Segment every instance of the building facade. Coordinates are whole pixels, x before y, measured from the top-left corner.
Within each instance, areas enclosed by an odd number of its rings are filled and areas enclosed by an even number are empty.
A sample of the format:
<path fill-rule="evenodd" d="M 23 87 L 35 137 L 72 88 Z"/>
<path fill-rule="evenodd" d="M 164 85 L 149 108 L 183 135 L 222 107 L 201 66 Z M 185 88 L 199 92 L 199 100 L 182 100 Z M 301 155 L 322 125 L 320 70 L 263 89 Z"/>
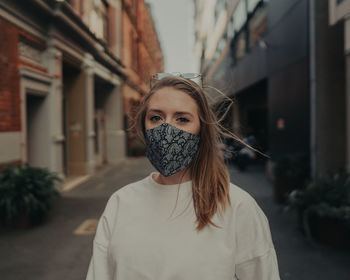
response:
<path fill-rule="evenodd" d="M 137 137 L 128 129 L 132 123 L 132 119 L 135 115 L 135 111 L 145 93 L 149 90 L 149 83 L 151 75 L 158 72 L 163 72 L 164 68 L 164 59 L 149 5 L 142 0 L 123 0 L 122 26 L 123 30 L 123 62 L 125 66 L 125 82 L 123 86 L 124 114 L 124 122 L 127 135 L 126 139 L 127 145 L 127 155 L 138 155 L 143 153 L 143 145 Z"/>
<path fill-rule="evenodd" d="M 135 86 L 139 92 L 147 91 L 147 86 L 140 83 L 141 76 L 136 74 L 142 67 L 134 69 L 135 79 L 131 77 L 128 57 L 137 55 L 137 65 L 143 65 L 144 69 L 142 81 L 146 79 L 147 72 L 162 68 L 162 58 L 160 48 L 156 50 L 161 59 L 156 63 L 153 56 L 147 57 L 141 48 L 125 50 L 129 46 L 125 41 L 126 35 L 124 19 L 127 1 L 117 0 L 31 0 L 26 2 L 5 0 L 0 2 L 0 148 L 0 167 L 28 164 L 33 166 L 46 168 L 59 174 L 62 178 L 91 174 L 100 166 L 106 163 L 118 162 L 126 156 L 126 136 L 124 124 L 124 111 L 123 84 Z M 147 34 L 139 26 L 135 43 L 139 44 Z M 141 14 L 148 25 L 152 20 L 149 12 L 143 8 Z M 153 40 L 156 35 L 153 27 L 154 34 L 143 41 Z M 139 1 L 142 8 L 144 1 Z"/>
<path fill-rule="evenodd" d="M 346 125 L 345 94 L 345 67 L 343 45 L 343 27 L 340 23 L 329 27 L 328 17 L 329 9 L 327 1 L 293 0 L 289 1 L 237 0 L 212 0 L 207 7 L 205 1 L 197 0 L 196 4 L 197 18 L 197 55 L 201 57 L 201 68 L 208 84 L 212 84 L 236 101 L 231 116 L 232 130 L 242 136 L 252 133 L 257 137 L 264 150 L 271 155 L 272 162 L 284 155 L 302 153 L 309 157 L 313 177 L 335 171 L 346 166 L 345 149 L 346 145 L 345 130 Z"/>
<path fill-rule="evenodd" d="M 346 117 L 346 139 L 346 149 L 344 150 L 346 153 L 346 170 L 350 173 L 350 0 L 329 0 L 329 23 L 331 26 L 338 25 L 343 26 L 344 31 L 343 38 L 339 39 L 340 42 L 344 42 L 344 54 L 343 58 L 345 62 L 346 72 L 346 89 L 345 93 Z"/>

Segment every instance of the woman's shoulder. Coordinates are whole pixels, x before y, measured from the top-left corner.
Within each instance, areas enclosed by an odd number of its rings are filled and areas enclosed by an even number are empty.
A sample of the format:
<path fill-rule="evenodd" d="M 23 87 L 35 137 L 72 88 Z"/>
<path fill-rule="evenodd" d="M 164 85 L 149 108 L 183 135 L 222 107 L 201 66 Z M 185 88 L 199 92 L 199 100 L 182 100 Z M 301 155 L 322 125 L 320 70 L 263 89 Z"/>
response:
<path fill-rule="evenodd" d="M 109 200 L 131 199 L 137 197 L 139 193 L 146 189 L 145 187 L 148 181 L 148 176 L 144 178 L 134 182 L 128 184 L 122 187 L 117 190 L 110 196 Z"/>
<path fill-rule="evenodd" d="M 244 218 L 250 217 L 254 221 L 253 217 L 257 218 L 260 220 L 268 221 L 265 214 L 258 203 L 257 202 L 249 193 L 240 187 L 232 183 L 230 183 L 230 199 L 232 208 L 236 214 L 237 216 L 246 217 Z"/>
<path fill-rule="evenodd" d="M 245 213 L 250 212 L 251 214 L 255 214 L 265 216 L 263 211 L 253 196 L 239 186 L 236 185 L 232 183 L 230 183 L 230 199 L 232 208 L 238 213 L 245 212 Z"/>
<path fill-rule="evenodd" d="M 230 193 L 230 197 L 231 203 L 233 202 L 236 204 L 245 203 L 255 201 L 255 199 L 246 191 L 239 186 L 231 182 L 229 191 Z"/>

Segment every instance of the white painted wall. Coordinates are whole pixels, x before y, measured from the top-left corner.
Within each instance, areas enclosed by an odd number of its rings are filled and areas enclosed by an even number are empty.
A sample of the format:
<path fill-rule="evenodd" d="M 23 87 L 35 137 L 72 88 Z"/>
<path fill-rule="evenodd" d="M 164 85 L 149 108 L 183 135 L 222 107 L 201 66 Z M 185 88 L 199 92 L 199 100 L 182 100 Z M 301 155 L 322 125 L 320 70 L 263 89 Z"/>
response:
<path fill-rule="evenodd" d="M 348 55 L 350 52 L 350 18 L 348 18 L 345 22 L 345 51 Z"/>
<path fill-rule="evenodd" d="M 20 161 L 21 159 L 21 148 L 20 150 L 21 144 L 21 132 L 19 131 L 17 132 L 0 132 L 0 163 L 4 163 L 16 161 Z"/>

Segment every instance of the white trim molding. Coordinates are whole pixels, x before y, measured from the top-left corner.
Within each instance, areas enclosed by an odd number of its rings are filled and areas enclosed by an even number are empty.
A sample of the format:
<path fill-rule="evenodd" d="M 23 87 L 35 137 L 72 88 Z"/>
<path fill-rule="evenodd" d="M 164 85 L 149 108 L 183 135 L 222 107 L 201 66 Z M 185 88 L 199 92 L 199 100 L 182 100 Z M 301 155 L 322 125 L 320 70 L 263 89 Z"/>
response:
<path fill-rule="evenodd" d="M 33 35 L 42 40 L 46 40 L 45 31 L 42 27 L 32 21 L 30 18 L 26 17 L 18 11 L 16 11 L 13 7 L 9 7 L 5 2 L 1 1 L 0 2 L 0 17 L 15 25 L 16 26 L 21 29 L 28 33 Z"/>
<path fill-rule="evenodd" d="M 350 1 L 348 0 L 344 0 L 340 3 L 337 3 L 337 0 L 329 0 L 329 24 L 332 25 L 336 24 L 339 21 L 350 17 Z"/>
<path fill-rule="evenodd" d="M 27 113 L 26 94 L 29 92 L 36 95 L 46 97 L 49 93 L 51 84 L 53 79 L 50 75 L 33 70 L 24 66 L 19 68 L 20 80 L 20 85 L 21 123 L 22 130 L 21 131 L 21 139 L 20 143 L 21 151 L 21 158 L 23 162 L 27 162 L 27 158 L 28 148 L 27 143 Z"/>
<path fill-rule="evenodd" d="M 3 147 L 0 154 L 0 163 L 5 163 L 10 162 L 17 161 L 21 160 L 21 149 L 20 145 L 21 139 L 21 134 L 20 130 L 15 132 L 0 132 L 0 147 Z"/>

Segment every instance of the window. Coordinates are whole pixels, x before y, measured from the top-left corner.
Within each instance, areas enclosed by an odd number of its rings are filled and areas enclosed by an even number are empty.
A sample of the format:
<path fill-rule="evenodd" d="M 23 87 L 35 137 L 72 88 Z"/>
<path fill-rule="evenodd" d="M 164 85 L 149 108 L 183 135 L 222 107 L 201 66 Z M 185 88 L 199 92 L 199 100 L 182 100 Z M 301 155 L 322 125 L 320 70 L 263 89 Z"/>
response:
<path fill-rule="evenodd" d="M 132 5 L 132 10 L 136 13 L 138 5 L 138 1 L 136 0 L 132 0 L 131 7 Z"/>
<path fill-rule="evenodd" d="M 233 33 L 234 39 L 231 46 L 232 46 L 233 60 L 235 62 L 247 54 L 251 48 L 255 46 L 263 36 L 266 31 L 267 27 L 267 7 L 263 0 L 241 0 L 237 6 L 233 14 L 233 22 L 230 21 L 228 24 L 227 33 Z M 231 30 L 231 23 L 234 27 L 234 31 Z"/>
<path fill-rule="evenodd" d="M 226 40 L 223 36 L 219 42 L 217 49 L 220 54 L 224 49 L 226 45 Z"/>
<path fill-rule="evenodd" d="M 248 23 L 249 35 L 249 48 L 252 48 L 261 38 L 265 32 L 267 28 L 267 14 L 266 7 L 262 7 L 258 9 L 257 9 L 253 16 L 250 19 Z"/>
<path fill-rule="evenodd" d="M 106 43 L 108 40 L 108 23 L 107 10 L 108 8 L 105 3 L 98 0 L 94 0 L 94 8 L 90 13 L 90 30 L 95 34 L 97 38 L 104 40 Z"/>
<path fill-rule="evenodd" d="M 138 9 L 138 0 L 132 0 L 130 3 L 129 1 L 130 5 L 127 10 L 128 13 L 131 19 L 131 20 L 135 26 L 137 25 Z"/>
<path fill-rule="evenodd" d="M 138 55 L 137 40 L 136 36 L 135 36 L 133 31 L 131 31 L 130 34 L 130 39 L 131 57 L 131 68 L 135 71 L 137 72 L 138 70 Z"/>
<path fill-rule="evenodd" d="M 244 30 L 237 36 L 235 46 L 235 57 L 237 60 L 245 56 L 246 52 L 247 45 L 246 44 L 246 36 L 247 34 L 245 30 Z"/>
<path fill-rule="evenodd" d="M 228 21 L 227 30 L 227 37 L 229 40 L 233 38 L 235 33 L 234 22 L 233 18 L 232 16 L 229 22 Z"/>
<path fill-rule="evenodd" d="M 226 4 L 224 0 L 217 0 L 215 7 L 215 23 L 218 19 L 220 14 L 225 8 L 225 4 Z"/>
<path fill-rule="evenodd" d="M 247 7 L 248 13 L 252 13 L 261 0 L 246 0 L 248 1 L 247 3 Z"/>
<path fill-rule="evenodd" d="M 245 23 L 247 19 L 247 15 L 245 2 L 244 0 L 240 0 L 240 1 L 235 10 L 233 15 L 234 21 L 235 31 L 239 31 L 243 26 Z"/>

